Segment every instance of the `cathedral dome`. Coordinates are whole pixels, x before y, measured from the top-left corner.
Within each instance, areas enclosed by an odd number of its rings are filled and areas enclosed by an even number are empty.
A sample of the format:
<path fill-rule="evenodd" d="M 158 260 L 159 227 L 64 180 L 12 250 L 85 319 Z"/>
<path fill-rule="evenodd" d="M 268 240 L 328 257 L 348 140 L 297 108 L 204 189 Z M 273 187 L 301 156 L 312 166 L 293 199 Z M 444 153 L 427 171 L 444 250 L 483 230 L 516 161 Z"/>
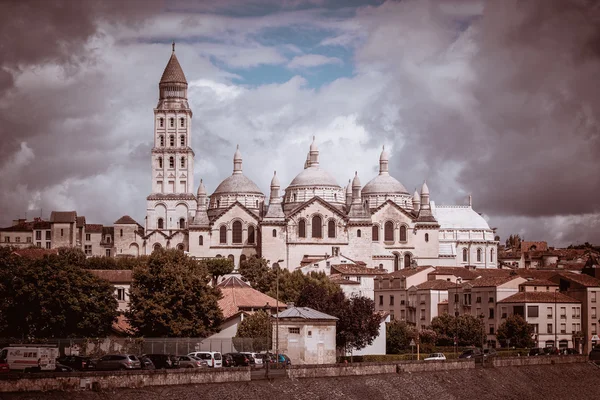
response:
<path fill-rule="evenodd" d="M 221 182 L 217 187 L 213 195 L 218 194 L 234 193 L 237 194 L 258 194 L 263 195 L 263 194 L 255 183 L 249 178 L 242 174 L 233 174 Z"/>
<path fill-rule="evenodd" d="M 378 175 L 366 184 L 362 190 L 362 194 L 363 196 L 371 194 L 409 194 L 405 187 L 398 180 L 393 177 L 389 175 Z"/>
<path fill-rule="evenodd" d="M 309 186 L 332 186 L 337 188 L 341 188 L 336 181 L 327 171 L 323 170 L 318 167 L 311 166 L 305 169 L 301 172 L 293 179 L 288 188 L 300 187 Z"/>

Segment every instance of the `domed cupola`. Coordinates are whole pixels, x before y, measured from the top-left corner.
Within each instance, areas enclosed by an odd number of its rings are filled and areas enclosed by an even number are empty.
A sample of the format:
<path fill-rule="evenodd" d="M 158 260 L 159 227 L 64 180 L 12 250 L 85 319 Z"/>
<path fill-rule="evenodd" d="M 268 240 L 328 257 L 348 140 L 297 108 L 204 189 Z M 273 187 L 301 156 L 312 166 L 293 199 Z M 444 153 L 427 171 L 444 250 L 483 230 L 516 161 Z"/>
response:
<path fill-rule="evenodd" d="M 298 205 L 318 196 L 319 197 L 338 208 L 343 209 L 345 202 L 345 192 L 328 172 L 320 168 L 319 163 L 319 152 L 314 136 L 313 141 L 310 146 L 310 151 L 304 168 L 292 181 L 285 191 L 284 202 L 284 210 L 289 211 Z"/>
<path fill-rule="evenodd" d="M 389 162 L 389 155 L 384 146 L 380 156 L 380 164 L 379 175 L 374 178 L 366 184 L 362 190 L 362 198 L 368 202 L 369 208 L 375 208 L 382 204 L 387 200 L 391 200 L 405 209 L 412 209 L 412 197 L 403 185 L 396 179 L 389 174 L 388 166 Z"/>
<path fill-rule="evenodd" d="M 259 214 L 263 206 L 265 196 L 254 182 L 243 174 L 242 167 L 242 157 L 238 144 L 233 160 L 234 167 L 233 174 L 221 182 L 210 197 L 209 212 L 211 216 L 217 214 L 219 211 L 228 207 L 237 201 L 249 209 Z"/>

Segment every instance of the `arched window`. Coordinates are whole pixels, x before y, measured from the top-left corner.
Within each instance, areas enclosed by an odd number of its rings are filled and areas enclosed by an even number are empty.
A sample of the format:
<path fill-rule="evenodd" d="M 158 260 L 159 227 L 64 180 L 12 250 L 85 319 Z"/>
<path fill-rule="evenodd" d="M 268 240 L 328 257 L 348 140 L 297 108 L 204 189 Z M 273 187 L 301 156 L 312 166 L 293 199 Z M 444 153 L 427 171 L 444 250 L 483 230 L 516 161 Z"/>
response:
<path fill-rule="evenodd" d="M 374 242 L 378 242 L 379 240 L 379 226 L 375 225 L 372 228 L 372 241 Z"/>
<path fill-rule="evenodd" d="M 242 223 L 239 221 L 235 221 L 232 226 L 232 242 L 235 244 L 241 244 L 242 242 Z"/>
<path fill-rule="evenodd" d="M 181 168 L 185 168 L 185 157 L 182 157 L 180 161 L 180 166 Z"/>
<path fill-rule="evenodd" d="M 493 262 L 494 260 L 494 250 L 492 247 L 490 254 L 490 262 Z"/>
<path fill-rule="evenodd" d="M 214 257 L 218 258 L 222 258 L 222 255 L 218 254 Z"/>
<path fill-rule="evenodd" d="M 163 161 L 162 157 L 158 157 L 158 166 L 159 168 L 163 168 Z"/>
<path fill-rule="evenodd" d="M 174 158 L 172 155 L 169 159 L 169 168 L 174 168 L 175 163 Z"/>
<path fill-rule="evenodd" d="M 164 127 L 164 118 L 160 118 L 159 121 L 159 125 L 160 127 Z"/>
<path fill-rule="evenodd" d="M 164 224 L 164 220 L 161 218 L 159 218 L 157 222 L 158 228 L 159 229 L 163 229 Z"/>
<path fill-rule="evenodd" d="M 180 218 L 179 221 L 179 227 L 180 229 L 184 229 L 185 227 L 185 220 L 184 218 Z"/>
<path fill-rule="evenodd" d="M 312 219 L 312 237 L 315 238 L 322 238 L 322 220 L 320 216 L 314 216 Z"/>
<path fill-rule="evenodd" d="M 199 238 L 199 245 L 202 246 L 203 246 L 203 235 L 200 235 Z"/>
<path fill-rule="evenodd" d="M 277 237 L 277 230 L 275 229 L 272 230 L 272 235 L 273 237 Z"/>
<path fill-rule="evenodd" d="M 482 253 L 480 248 L 478 248 L 477 251 L 477 262 L 481 262 L 481 254 L 482 256 L 481 252 Z"/>
<path fill-rule="evenodd" d="M 227 242 L 227 229 L 225 225 L 224 225 L 220 227 L 220 244 L 226 244 Z"/>
<path fill-rule="evenodd" d="M 231 259 L 231 261 L 235 268 L 235 260 L 233 255 L 231 254 L 227 257 L 230 261 Z"/>
<path fill-rule="evenodd" d="M 335 222 L 334 220 L 330 220 L 328 223 L 328 237 L 331 238 L 335 238 L 336 236 L 336 229 Z"/>
<path fill-rule="evenodd" d="M 186 119 L 182 118 L 180 120 L 180 127 L 185 127 L 185 120 Z"/>
<path fill-rule="evenodd" d="M 298 224 L 298 236 L 301 238 L 305 238 L 306 236 L 306 222 L 304 219 L 300 219 L 299 223 Z"/>
<path fill-rule="evenodd" d="M 255 242 L 255 229 L 252 225 L 248 227 L 248 244 L 254 244 Z"/>
<path fill-rule="evenodd" d="M 427 233 L 425 233 L 425 242 L 428 242 L 429 240 L 429 234 Z"/>
<path fill-rule="evenodd" d="M 398 253 L 394 253 L 394 271 L 398 271 L 400 268 L 400 255 Z"/>
<path fill-rule="evenodd" d="M 161 134 L 159 137 L 160 146 L 163 147 L 164 147 L 165 143 L 163 134 L 162 136 Z"/>
<path fill-rule="evenodd" d="M 155 243 L 157 244 L 154 244 L 153 249 L 153 251 L 157 251 L 157 250 L 161 249 L 161 245 L 159 243 Z"/>
<path fill-rule="evenodd" d="M 399 235 L 399 241 L 402 242 L 406 242 L 407 240 L 407 233 L 406 226 L 402 225 L 400 226 Z"/>
<path fill-rule="evenodd" d="M 181 147 L 185 147 L 185 141 L 186 143 L 185 137 L 186 136 L 182 135 L 180 137 L 180 145 Z"/>
<path fill-rule="evenodd" d="M 359 237 L 359 239 L 362 235 L 362 233 L 360 229 L 358 229 L 357 232 L 357 237 Z"/>
<path fill-rule="evenodd" d="M 170 143 L 171 148 L 172 147 L 175 146 L 175 137 L 174 135 L 170 135 L 169 139 Z"/>
<path fill-rule="evenodd" d="M 174 127 L 174 118 L 170 118 L 170 127 Z"/>
<path fill-rule="evenodd" d="M 394 240 L 394 229 L 393 222 L 389 221 L 385 223 L 384 228 L 384 240 L 387 242 L 393 242 Z"/>
<path fill-rule="evenodd" d="M 404 255 L 404 268 L 409 268 L 411 265 L 411 255 L 407 253 L 407 254 Z"/>
<path fill-rule="evenodd" d="M 247 259 L 246 255 L 243 255 L 243 253 L 240 257 L 240 267 L 244 262 L 245 264 L 246 259 Z"/>
<path fill-rule="evenodd" d="M 462 254 L 463 258 L 463 262 L 467 262 L 468 260 L 468 256 L 467 249 L 465 248 L 463 248 Z"/>

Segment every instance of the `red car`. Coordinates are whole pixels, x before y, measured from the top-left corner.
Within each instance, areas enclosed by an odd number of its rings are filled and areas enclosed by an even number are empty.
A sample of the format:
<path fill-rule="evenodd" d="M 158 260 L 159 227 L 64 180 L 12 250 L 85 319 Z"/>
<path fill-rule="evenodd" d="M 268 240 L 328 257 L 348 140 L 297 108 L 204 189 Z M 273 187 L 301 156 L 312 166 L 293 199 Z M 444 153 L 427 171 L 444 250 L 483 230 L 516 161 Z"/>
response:
<path fill-rule="evenodd" d="M 10 368 L 8 362 L 5 360 L 0 360 L 0 373 L 6 373 L 10 372 Z"/>

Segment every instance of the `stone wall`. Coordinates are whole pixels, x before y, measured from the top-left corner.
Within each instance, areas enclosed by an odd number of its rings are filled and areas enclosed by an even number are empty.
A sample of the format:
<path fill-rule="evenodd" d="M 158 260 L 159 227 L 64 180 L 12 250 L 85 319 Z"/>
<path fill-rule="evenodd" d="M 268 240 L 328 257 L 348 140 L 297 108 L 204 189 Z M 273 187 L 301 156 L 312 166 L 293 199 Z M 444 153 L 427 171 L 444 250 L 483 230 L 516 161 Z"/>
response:
<path fill-rule="evenodd" d="M 565 364 L 576 363 L 583 363 L 587 361 L 587 355 L 572 355 L 570 356 L 543 356 L 521 357 L 497 357 L 492 360 L 492 365 L 495 367 L 504 367 L 522 366 L 543 365 Z"/>
<path fill-rule="evenodd" d="M 178 370 L 164 371 L 166 370 L 147 371 L 112 371 L 89 373 L 52 373 L 4 376 L 0 381 L 0 392 L 43 391 L 65 391 L 96 388 L 103 390 L 122 388 L 138 388 L 150 386 L 165 386 L 232 382 L 248 382 L 251 378 L 250 368 L 229 368 L 227 369 Z"/>

